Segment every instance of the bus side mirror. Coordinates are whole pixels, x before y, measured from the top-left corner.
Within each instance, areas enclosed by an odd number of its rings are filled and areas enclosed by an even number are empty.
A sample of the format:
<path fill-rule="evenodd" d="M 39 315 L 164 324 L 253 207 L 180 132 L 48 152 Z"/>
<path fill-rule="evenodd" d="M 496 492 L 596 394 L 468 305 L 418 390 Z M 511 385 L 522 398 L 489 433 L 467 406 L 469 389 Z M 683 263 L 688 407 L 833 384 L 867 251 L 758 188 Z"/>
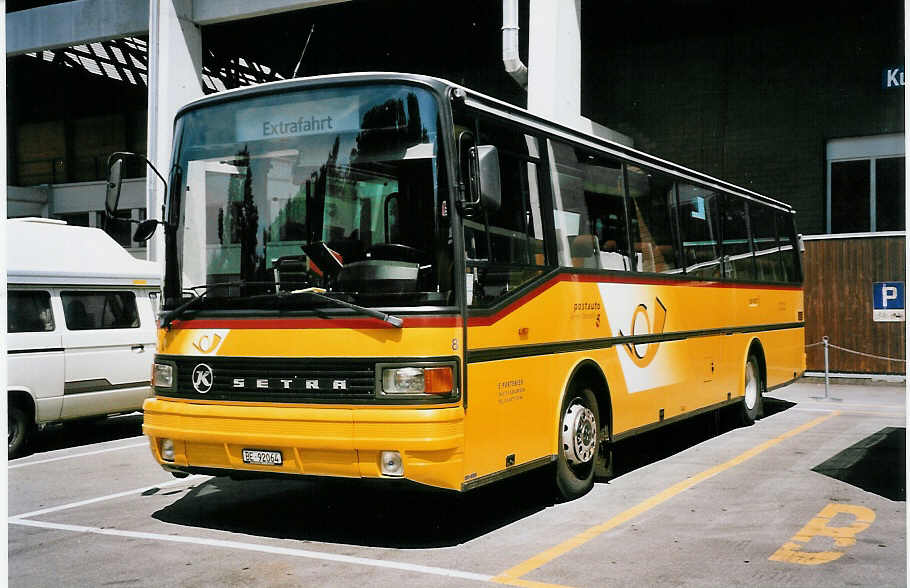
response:
<path fill-rule="evenodd" d="M 479 193 L 478 201 L 487 211 L 492 212 L 498 210 L 501 205 L 501 182 L 498 151 L 494 145 L 481 145 L 471 149 L 471 159 L 476 171 L 475 179 L 477 192 Z"/>
<path fill-rule="evenodd" d="M 149 240 L 154 233 L 157 227 L 160 222 L 155 219 L 147 219 L 140 222 L 136 228 L 132 239 L 137 242 L 145 242 Z"/>
<path fill-rule="evenodd" d="M 105 206 L 105 210 L 108 216 L 114 216 L 117 209 L 121 191 L 122 181 L 122 167 L 123 159 L 121 154 L 116 153 L 111 156 L 112 161 L 109 164 L 109 174 L 107 182 L 107 190 Z"/>

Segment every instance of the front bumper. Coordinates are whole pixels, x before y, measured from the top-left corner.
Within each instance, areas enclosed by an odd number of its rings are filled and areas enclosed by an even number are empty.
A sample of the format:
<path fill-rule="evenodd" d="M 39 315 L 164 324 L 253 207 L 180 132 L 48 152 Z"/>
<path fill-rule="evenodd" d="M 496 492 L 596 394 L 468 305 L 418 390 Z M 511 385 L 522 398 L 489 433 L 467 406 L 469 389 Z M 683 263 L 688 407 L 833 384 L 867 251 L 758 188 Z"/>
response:
<path fill-rule="evenodd" d="M 218 470 L 227 473 L 235 472 L 366 478 L 394 478 L 383 476 L 380 470 L 380 451 L 399 451 L 404 464 L 404 478 L 421 484 L 459 490 L 464 479 L 464 412 L 462 407 L 425 408 L 409 406 L 361 407 L 250 406 L 246 405 L 203 404 L 159 398 L 145 400 L 143 432 L 149 437 L 154 458 L 168 471 Z M 282 452 L 283 464 L 276 466 L 256 466 L 243 463 L 242 449 L 276 450 Z M 173 461 L 163 461 L 159 441 L 164 438 L 174 440 L 175 454 Z"/>

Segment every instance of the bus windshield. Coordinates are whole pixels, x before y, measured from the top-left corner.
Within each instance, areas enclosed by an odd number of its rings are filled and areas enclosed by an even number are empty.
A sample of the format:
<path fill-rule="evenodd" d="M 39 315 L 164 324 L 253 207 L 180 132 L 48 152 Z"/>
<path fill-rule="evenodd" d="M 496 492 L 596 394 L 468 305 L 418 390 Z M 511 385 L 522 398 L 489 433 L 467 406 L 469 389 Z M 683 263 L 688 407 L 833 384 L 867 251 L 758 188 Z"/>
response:
<path fill-rule="evenodd" d="M 452 256 L 446 191 L 442 187 L 438 142 L 438 110 L 433 94 L 412 86 L 382 84 L 303 90 L 246 98 L 190 110 L 177 121 L 176 177 L 181 178 L 169 201 L 168 218 L 177 221 L 177 229 L 171 237 L 180 267 L 166 274 L 166 292 L 205 288 L 207 302 L 199 308 L 253 308 L 271 304 L 270 295 L 317 287 L 364 306 L 436 306 L 453 304 L 451 289 Z M 311 297 L 273 297 L 293 301 L 314 305 Z"/>

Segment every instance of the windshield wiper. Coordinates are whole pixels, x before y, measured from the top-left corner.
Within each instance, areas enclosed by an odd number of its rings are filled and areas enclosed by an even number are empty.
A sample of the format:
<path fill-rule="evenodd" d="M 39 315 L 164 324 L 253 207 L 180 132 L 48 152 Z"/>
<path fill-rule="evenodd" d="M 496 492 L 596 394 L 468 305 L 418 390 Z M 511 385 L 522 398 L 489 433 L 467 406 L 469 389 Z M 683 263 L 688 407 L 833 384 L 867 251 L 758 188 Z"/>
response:
<path fill-rule="evenodd" d="M 171 310 L 159 313 L 159 327 L 167 329 L 171 323 L 185 312 L 198 304 L 205 299 L 210 289 L 221 287 L 250 285 L 250 282 L 240 281 L 229 282 L 190 287 L 186 289 L 194 291 L 202 288 L 202 292 Z"/>
<path fill-rule="evenodd" d="M 345 307 L 354 310 L 383 321 L 397 328 L 401 328 L 403 324 L 403 319 L 399 317 L 370 308 L 361 306 L 341 299 L 326 295 L 326 290 L 322 288 L 311 287 L 309 288 L 295 290 L 288 292 L 281 292 L 262 296 L 266 298 L 274 298 L 283 299 L 287 297 L 294 297 L 307 295 Z"/>
<path fill-rule="evenodd" d="M 309 296 L 357 311 L 385 322 L 397 328 L 401 328 L 403 324 L 402 318 L 327 295 L 325 289 L 313 287 L 285 292 L 280 292 L 248 297 L 251 300 L 260 299 L 284 299 L 290 297 Z M 247 286 L 261 284 L 275 285 L 275 282 L 253 282 L 239 281 L 237 282 L 228 282 L 196 287 L 191 289 L 205 288 L 199 295 L 183 303 L 172 310 L 163 312 L 159 315 L 161 328 L 168 328 L 170 324 L 184 313 L 201 303 L 205 298 L 210 289 L 229 286 Z"/>

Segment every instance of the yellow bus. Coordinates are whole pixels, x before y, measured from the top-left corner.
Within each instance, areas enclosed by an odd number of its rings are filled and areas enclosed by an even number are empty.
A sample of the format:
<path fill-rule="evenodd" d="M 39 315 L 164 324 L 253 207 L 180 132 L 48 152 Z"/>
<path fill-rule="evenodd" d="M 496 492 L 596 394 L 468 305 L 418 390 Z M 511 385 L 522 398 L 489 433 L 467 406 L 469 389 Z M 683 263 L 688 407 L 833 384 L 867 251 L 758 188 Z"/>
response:
<path fill-rule="evenodd" d="M 189 104 L 178 113 L 164 219 L 145 221 L 136 232 L 146 239 L 160 223 L 165 231 L 165 276 L 153 379 L 155 396 L 144 403 L 144 429 L 156 460 L 169 472 L 235 476 L 284 475 L 404 480 L 464 492 L 533 468 L 549 467 L 557 497 L 570 500 L 590 490 L 595 476 L 609 476 L 614 441 L 705 411 L 736 404 L 747 424 L 762 414 L 762 393 L 798 378 L 805 368 L 801 265 L 793 210 L 784 203 L 616 143 L 587 135 L 449 82 L 417 75 L 369 73 L 288 80 L 211 95 Z M 120 161 L 129 155 L 114 156 L 107 209 L 115 212 Z"/>

